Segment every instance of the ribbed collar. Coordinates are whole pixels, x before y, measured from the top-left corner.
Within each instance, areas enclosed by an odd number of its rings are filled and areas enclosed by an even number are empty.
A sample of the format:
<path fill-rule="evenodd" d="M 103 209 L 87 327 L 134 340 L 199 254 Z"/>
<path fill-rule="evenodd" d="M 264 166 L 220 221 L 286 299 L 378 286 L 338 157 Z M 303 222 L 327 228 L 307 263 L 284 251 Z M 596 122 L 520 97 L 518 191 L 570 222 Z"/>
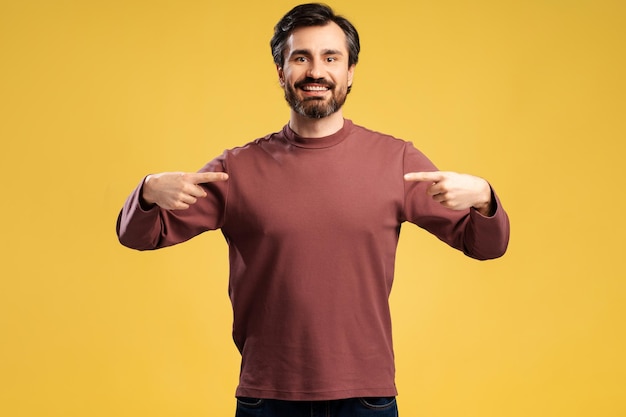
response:
<path fill-rule="evenodd" d="M 353 123 L 349 119 L 344 119 L 344 123 L 342 128 L 334 134 L 325 137 L 315 138 L 308 138 L 300 136 L 291 129 L 287 123 L 283 129 L 283 135 L 293 145 L 303 148 L 318 149 L 331 147 L 340 143 L 345 139 L 346 139 L 353 127 Z"/>

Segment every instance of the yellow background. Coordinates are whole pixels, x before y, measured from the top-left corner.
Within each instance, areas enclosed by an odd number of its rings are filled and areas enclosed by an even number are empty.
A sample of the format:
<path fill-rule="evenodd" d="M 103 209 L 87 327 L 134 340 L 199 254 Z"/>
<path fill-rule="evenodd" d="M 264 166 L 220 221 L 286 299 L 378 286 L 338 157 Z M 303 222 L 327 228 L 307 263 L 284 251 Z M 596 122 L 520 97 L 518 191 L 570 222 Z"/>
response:
<path fill-rule="evenodd" d="M 145 254 L 118 245 L 114 231 L 116 215 L 128 194 L 146 173 L 170 170 L 195 170 L 224 150 L 280 129 L 289 117 L 267 45 L 274 25 L 295 1 L 262 1 L 1 0 L 0 5 L 0 179 L 1 183 L 0 296 L 0 415 L 9 417 L 138 416 L 233 416 L 239 357 L 230 338 L 231 314 L 227 293 L 227 252 L 221 233 L 206 234 L 178 247 Z M 404 227 L 398 255 L 396 283 L 392 297 L 401 415 L 430 417 L 626 416 L 626 315 L 624 189 L 626 91 L 624 58 L 626 3 L 620 0 L 438 1 L 335 1 L 331 5 L 354 22 L 362 37 L 362 56 L 344 114 L 355 122 L 414 142 L 442 168 L 488 177 L 512 218 L 510 250 L 503 259 L 485 263 L 469 260 L 413 226 Z"/>

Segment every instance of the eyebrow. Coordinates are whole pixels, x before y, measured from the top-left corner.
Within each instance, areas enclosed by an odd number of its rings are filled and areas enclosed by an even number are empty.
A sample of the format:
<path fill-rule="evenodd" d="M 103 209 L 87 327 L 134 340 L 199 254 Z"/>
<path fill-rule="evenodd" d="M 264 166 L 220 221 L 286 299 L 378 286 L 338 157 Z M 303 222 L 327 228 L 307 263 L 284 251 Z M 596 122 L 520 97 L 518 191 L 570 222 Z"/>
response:
<path fill-rule="evenodd" d="M 296 49 L 290 53 L 290 56 L 298 55 L 302 55 L 311 56 L 312 54 L 310 50 L 306 49 Z M 339 50 L 331 49 L 327 49 L 322 52 L 322 55 L 343 55 L 343 53 Z"/>

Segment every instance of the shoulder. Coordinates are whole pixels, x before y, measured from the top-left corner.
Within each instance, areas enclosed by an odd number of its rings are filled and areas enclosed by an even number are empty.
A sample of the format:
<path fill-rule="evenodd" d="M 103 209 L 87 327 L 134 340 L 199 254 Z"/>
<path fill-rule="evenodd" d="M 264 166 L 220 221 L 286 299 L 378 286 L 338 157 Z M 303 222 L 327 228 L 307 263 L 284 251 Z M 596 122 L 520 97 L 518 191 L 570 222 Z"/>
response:
<path fill-rule="evenodd" d="M 405 139 L 398 138 L 390 134 L 385 133 L 368 128 L 348 120 L 351 126 L 351 132 L 356 135 L 372 140 L 376 140 L 403 145 L 402 144 L 406 143 Z"/>
<path fill-rule="evenodd" d="M 278 131 L 253 140 L 247 143 L 226 150 L 211 163 L 220 165 L 227 172 L 242 171 L 246 171 L 258 169 L 264 169 L 268 164 L 272 164 L 281 159 L 284 155 L 289 153 L 290 146 L 284 135 L 283 131 Z"/>
<path fill-rule="evenodd" d="M 258 160 L 261 153 L 268 154 L 268 149 L 279 144 L 283 144 L 286 142 L 282 136 L 282 132 L 271 133 L 259 138 L 238 146 L 224 150 L 223 153 L 210 160 L 200 171 L 228 171 L 229 168 L 241 162 L 246 163 L 251 160 Z"/>
<path fill-rule="evenodd" d="M 352 130 L 358 147 L 367 151 L 372 152 L 377 155 L 386 155 L 390 154 L 403 157 L 405 164 L 412 164 L 416 166 L 432 168 L 432 163 L 426 155 L 422 151 L 415 147 L 413 142 L 402 139 L 389 134 L 379 132 L 359 125 L 353 124 Z"/>
<path fill-rule="evenodd" d="M 244 158 L 255 155 L 259 153 L 265 153 L 274 148 L 279 147 L 284 147 L 287 143 L 281 130 L 278 132 L 271 133 L 241 145 L 225 150 L 221 157 L 224 159 L 235 159 Z"/>
<path fill-rule="evenodd" d="M 390 134 L 380 132 L 354 123 L 350 121 L 348 121 L 351 125 L 351 136 L 360 141 L 360 144 L 367 144 L 377 146 L 390 147 L 396 149 L 403 149 L 407 146 L 412 146 L 411 143 L 405 140 L 394 136 Z"/>

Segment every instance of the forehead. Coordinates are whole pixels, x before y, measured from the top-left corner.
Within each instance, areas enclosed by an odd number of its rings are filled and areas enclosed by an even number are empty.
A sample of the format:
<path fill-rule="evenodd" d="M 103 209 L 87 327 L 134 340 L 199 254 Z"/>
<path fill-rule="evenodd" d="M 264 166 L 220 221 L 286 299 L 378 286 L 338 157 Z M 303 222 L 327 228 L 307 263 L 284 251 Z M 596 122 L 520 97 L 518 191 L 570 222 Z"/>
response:
<path fill-rule="evenodd" d="M 347 55 L 347 41 L 346 36 L 342 29 L 333 21 L 324 26 L 314 26 L 297 28 L 291 34 L 287 40 L 285 53 L 289 54 L 293 50 L 307 50 L 314 52 L 324 50 L 336 50 L 345 52 Z"/>

